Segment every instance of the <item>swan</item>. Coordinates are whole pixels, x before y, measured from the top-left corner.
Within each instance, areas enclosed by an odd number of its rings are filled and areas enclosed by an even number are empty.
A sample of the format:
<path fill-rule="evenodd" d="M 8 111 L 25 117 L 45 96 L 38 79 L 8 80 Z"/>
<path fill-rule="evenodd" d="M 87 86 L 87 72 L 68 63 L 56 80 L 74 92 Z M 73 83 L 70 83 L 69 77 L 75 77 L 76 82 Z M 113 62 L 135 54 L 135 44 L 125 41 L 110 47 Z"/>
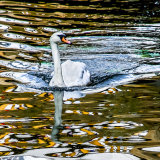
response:
<path fill-rule="evenodd" d="M 49 86 L 60 87 L 65 87 L 80 86 L 84 86 L 90 83 L 90 72 L 87 70 L 86 65 L 85 63 L 80 62 L 76 62 L 69 60 L 68 60 L 61 64 L 60 56 L 58 48 L 58 44 L 61 43 L 71 44 L 71 42 L 70 41 L 66 39 L 66 35 L 62 32 L 55 32 L 50 38 L 50 43 L 52 54 L 53 61 L 54 65 L 54 69 L 53 76 L 49 84 Z"/>

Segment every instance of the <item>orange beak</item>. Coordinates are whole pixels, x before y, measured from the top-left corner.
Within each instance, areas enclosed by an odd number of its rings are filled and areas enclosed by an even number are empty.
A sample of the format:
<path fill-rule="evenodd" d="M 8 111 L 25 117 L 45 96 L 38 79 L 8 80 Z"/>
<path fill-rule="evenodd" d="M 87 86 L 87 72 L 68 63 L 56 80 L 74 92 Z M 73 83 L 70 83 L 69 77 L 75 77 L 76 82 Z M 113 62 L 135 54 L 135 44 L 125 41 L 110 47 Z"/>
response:
<path fill-rule="evenodd" d="M 71 42 L 66 39 L 64 38 L 66 37 L 62 37 L 61 41 L 62 39 L 62 42 L 69 44 L 71 44 Z"/>

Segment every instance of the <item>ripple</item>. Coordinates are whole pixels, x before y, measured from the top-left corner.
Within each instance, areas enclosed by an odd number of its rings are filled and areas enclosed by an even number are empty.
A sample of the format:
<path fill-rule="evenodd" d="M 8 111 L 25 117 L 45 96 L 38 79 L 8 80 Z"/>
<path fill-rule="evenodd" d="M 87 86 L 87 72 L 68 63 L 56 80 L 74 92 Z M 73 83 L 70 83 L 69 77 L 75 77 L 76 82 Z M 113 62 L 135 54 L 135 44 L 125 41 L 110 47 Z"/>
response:
<path fill-rule="evenodd" d="M 7 67 L 8 68 L 16 69 L 23 70 L 36 70 L 36 72 L 39 68 L 39 64 L 38 63 L 34 63 L 22 61 L 8 61 L 0 60 L 0 64 Z"/>
<path fill-rule="evenodd" d="M 17 34 L 11 33 L 4 33 L 3 36 L 7 38 L 18 39 L 23 40 L 27 37 Z"/>
<path fill-rule="evenodd" d="M 49 32 L 57 32 L 58 30 L 59 29 L 48 27 L 43 27 L 42 30 Z"/>
<path fill-rule="evenodd" d="M 143 148 L 141 149 L 145 151 L 156 152 L 160 152 L 160 147 L 158 146 L 156 147 L 149 147 Z"/>
<path fill-rule="evenodd" d="M 28 51 L 32 52 L 45 51 L 50 51 L 50 49 L 38 47 L 36 47 L 29 45 L 21 43 L 13 42 L 4 41 L 0 41 L 0 46 L 3 48 L 16 49 Z"/>
<path fill-rule="evenodd" d="M 32 33 L 38 33 L 38 31 L 37 30 L 33 28 L 26 27 L 23 29 L 27 32 Z"/>
<path fill-rule="evenodd" d="M 18 119 L 0 119 L 0 123 L 7 123 L 10 122 L 8 123 L 15 122 L 29 122 L 30 120 L 26 118 L 22 118 Z"/>
<path fill-rule="evenodd" d="M 30 24 L 29 23 L 28 21 L 25 21 L 17 19 L 12 18 L 0 17 L 0 20 L 1 22 L 12 23 L 26 25 Z"/>
<path fill-rule="evenodd" d="M 0 30 L 3 30 L 4 31 L 10 28 L 8 25 L 6 25 L 0 24 Z"/>
<path fill-rule="evenodd" d="M 0 156 L 4 159 L 47 159 L 51 158 L 68 159 L 95 159 L 109 158 L 118 159 L 140 159 L 132 155 L 136 155 L 143 159 L 142 151 L 149 156 L 160 149 L 152 144 L 158 143 L 159 103 L 159 83 L 158 78 L 148 82 L 143 79 L 154 76 L 159 74 L 159 39 L 160 31 L 158 2 L 149 1 L 142 3 L 138 0 L 128 1 L 103 2 L 99 0 L 93 1 L 87 1 L 79 0 L 75 3 L 72 1 L 40 2 L 36 3 L 32 2 L 16 1 L 11 1 L 1 1 L 0 20 L 0 32 L 1 37 L 0 44 L 1 49 L 0 54 L 0 80 L 2 84 L 0 86 L 0 110 L 1 108 L 0 125 L 1 130 L 0 139 Z M 52 117 L 58 113 L 54 103 L 55 99 L 53 91 L 57 89 L 48 87 L 48 83 L 50 79 L 53 66 L 52 59 L 50 54 L 49 39 L 52 33 L 62 29 L 73 43 L 72 46 L 59 45 L 61 51 L 62 61 L 69 59 L 86 63 L 92 74 L 92 81 L 91 85 L 84 88 L 75 87 L 67 89 L 73 93 L 64 91 L 63 104 L 63 109 L 60 115 Z M 58 126 L 54 125 L 57 117 L 63 122 Z M 122 90 L 107 89 L 112 86 L 117 86 Z M 132 84 L 124 86 L 118 86 L 132 82 Z M 141 150 L 135 150 L 141 145 Z M 81 89 L 88 89 L 81 93 Z M 61 112 L 60 106 L 57 110 Z M 138 79 L 142 79 L 138 81 L 133 82 Z"/>

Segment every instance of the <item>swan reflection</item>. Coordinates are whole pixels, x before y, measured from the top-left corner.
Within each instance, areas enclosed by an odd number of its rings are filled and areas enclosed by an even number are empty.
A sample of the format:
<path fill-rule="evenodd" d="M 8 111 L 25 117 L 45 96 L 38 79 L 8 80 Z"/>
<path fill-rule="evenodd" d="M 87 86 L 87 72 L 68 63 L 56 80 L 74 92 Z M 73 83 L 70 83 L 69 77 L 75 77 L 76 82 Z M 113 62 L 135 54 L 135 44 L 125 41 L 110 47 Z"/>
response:
<path fill-rule="evenodd" d="M 62 117 L 61 119 L 62 114 L 63 104 L 63 100 L 67 100 L 73 98 L 78 98 L 83 97 L 86 95 L 78 91 L 69 92 L 65 91 L 55 91 L 53 92 L 54 96 L 55 109 L 54 122 L 55 122 L 52 130 L 51 139 L 55 142 L 59 142 L 58 138 L 60 130 L 61 129 L 63 129 L 62 124 L 61 126 L 62 121 Z"/>
<path fill-rule="evenodd" d="M 62 91 L 55 91 L 54 94 L 55 110 L 54 120 L 55 122 L 52 130 L 51 139 L 56 142 L 58 141 L 58 135 L 59 131 L 61 128 L 62 119 L 61 117 L 62 113 L 63 101 L 64 92 Z"/>

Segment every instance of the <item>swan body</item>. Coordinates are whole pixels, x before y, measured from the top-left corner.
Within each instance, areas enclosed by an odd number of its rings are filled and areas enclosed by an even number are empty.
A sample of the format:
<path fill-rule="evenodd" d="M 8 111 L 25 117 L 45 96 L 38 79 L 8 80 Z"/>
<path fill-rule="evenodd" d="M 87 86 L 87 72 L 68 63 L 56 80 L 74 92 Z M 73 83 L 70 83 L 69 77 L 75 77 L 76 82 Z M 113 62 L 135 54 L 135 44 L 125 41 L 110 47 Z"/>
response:
<path fill-rule="evenodd" d="M 62 68 L 62 73 L 63 79 L 65 86 L 69 87 L 76 86 L 82 86 L 87 85 L 90 81 L 90 73 L 87 69 L 85 64 L 81 62 L 74 62 L 70 60 L 68 60 L 61 64 Z M 53 78 L 51 80 L 49 85 L 52 86 L 54 86 L 54 71 L 53 74 Z"/>
<path fill-rule="evenodd" d="M 58 49 L 58 43 L 63 42 L 68 43 L 66 44 L 71 44 L 71 42 L 65 39 L 66 36 L 61 32 L 57 32 L 53 34 L 50 39 L 50 43 L 52 51 L 52 55 L 54 64 L 54 71 L 53 76 L 49 84 L 50 86 L 63 87 L 82 86 L 89 84 L 90 80 L 90 72 L 87 70 L 86 65 L 85 63 L 80 62 L 76 62 L 69 60 L 68 60 L 62 64 L 61 65 L 60 55 Z"/>

